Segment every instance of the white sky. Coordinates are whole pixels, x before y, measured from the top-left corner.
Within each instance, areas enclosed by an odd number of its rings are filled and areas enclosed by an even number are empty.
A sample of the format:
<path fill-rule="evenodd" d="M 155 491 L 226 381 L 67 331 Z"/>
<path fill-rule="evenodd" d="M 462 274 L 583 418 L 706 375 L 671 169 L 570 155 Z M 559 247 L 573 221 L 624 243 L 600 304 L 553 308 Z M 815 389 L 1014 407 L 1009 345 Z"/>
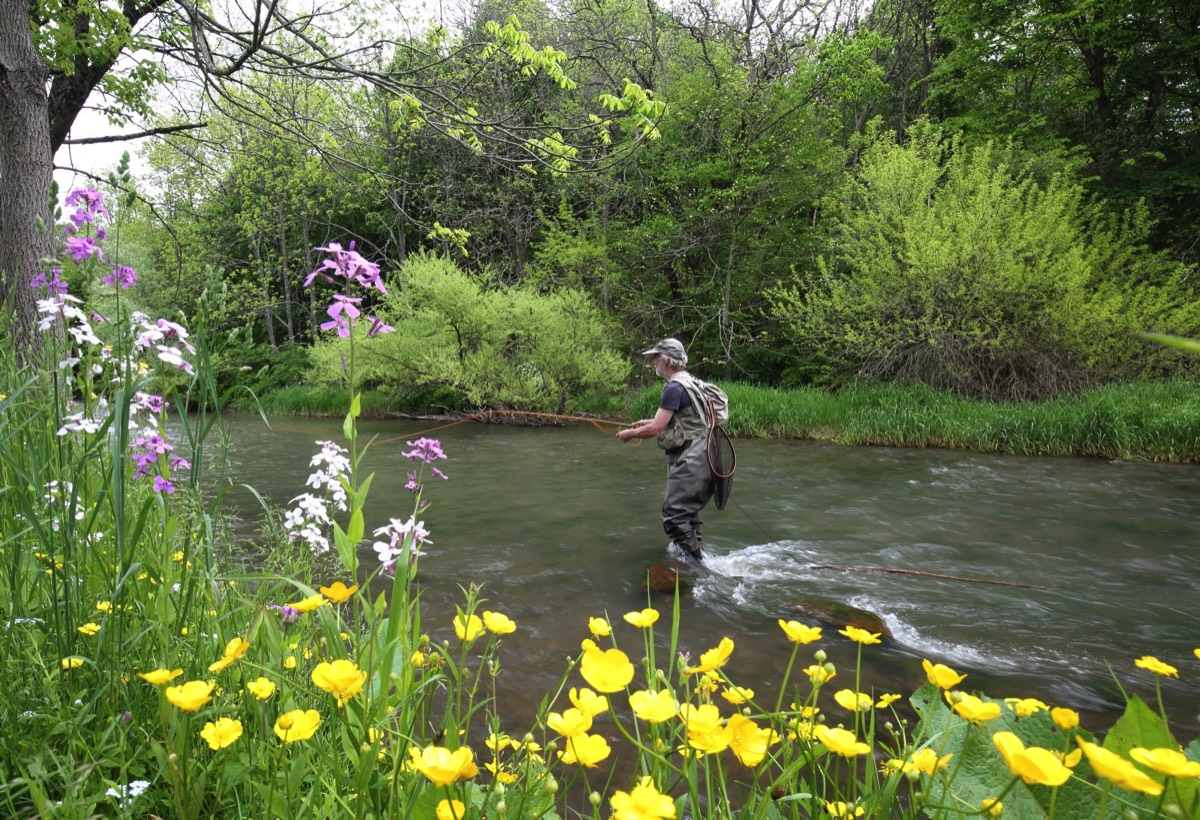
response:
<path fill-rule="evenodd" d="M 123 152 L 129 151 L 131 159 L 131 167 L 135 176 L 139 170 L 138 148 L 147 142 L 143 139 L 91 145 L 62 145 L 54 159 L 55 166 L 54 179 L 58 182 L 60 203 L 71 190 L 80 187 L 96 187 L 97 181 L 83 174 L 61 169 L 57 166 L 70 166 L 105 180 L 111 170 L 115 170 Z M 114 135 L 122 133 L 136 133 L 142 129 L 131 125 L 120 129 L 109 124 L 104 116 L 85 107 L 75 122 L 70 134 L 71 138 L 89 138 Z"/>

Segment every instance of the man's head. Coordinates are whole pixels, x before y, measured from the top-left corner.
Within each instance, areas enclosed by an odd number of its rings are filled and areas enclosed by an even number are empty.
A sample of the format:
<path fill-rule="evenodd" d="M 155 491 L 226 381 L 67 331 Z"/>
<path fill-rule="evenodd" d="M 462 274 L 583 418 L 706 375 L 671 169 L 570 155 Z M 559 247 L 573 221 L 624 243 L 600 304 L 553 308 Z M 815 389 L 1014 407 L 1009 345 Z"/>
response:
<path fill-rule="evenodd" d="M 685 369 L 687 364 L 687 354 L 681 342 L 674 338 L 667 338 L 660 341 L 650 348 L 643 351 L 643 355 L 655 355 L 655 369 L 660 377 L 666 377 L 666 368 L 677 371 Z"/>

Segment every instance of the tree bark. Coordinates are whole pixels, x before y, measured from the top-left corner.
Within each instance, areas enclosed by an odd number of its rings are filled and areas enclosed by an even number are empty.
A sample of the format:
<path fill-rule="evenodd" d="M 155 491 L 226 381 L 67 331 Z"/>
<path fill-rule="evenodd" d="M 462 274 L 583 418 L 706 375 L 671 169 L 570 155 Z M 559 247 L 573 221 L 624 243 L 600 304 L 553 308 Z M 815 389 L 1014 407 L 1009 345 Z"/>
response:
<path fill-rule="evenodd" d="M 47 87 L 49 72 L 36 53 L 32 41 L 29 7 L 25 0 L 0 0 L 0 305 L 9 322 L 9 329 L 19 360 L 26 361 L 40 346 L 34 330 L 36 323 L 36 295 L 28 283 L 41 268 L 41 259 L 51 255 L 53 242 L 49 203 L 52 174 L 52 154 L 50 146 Z M 39 217 L 44 227 L 38 228 Z"/>

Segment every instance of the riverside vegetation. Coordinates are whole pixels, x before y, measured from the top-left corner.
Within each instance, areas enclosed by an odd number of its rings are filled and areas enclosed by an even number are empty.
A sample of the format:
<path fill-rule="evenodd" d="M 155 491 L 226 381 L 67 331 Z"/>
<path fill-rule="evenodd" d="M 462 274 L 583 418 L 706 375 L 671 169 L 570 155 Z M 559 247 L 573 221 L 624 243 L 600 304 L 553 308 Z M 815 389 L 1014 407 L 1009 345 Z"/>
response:
<path fill-rule="evenodd" d="M 1124 714 L 1099 737 L 1068 706 L 972 693 L 962 674 L 925 660 L 926 683 L 913 693 L 878 692 L 859 670 L 833 668 L 820 646 L 828 641 L 853 641 L 860 661 L 880 637 L 850 625 L 833 635 L 801 622 L 780 620 L 780 648 L 792 647 L 787 671 L 774 693 L 738 677 L 736 647 L 727 636 L 695 658 L 677 652 L 678 609 L 597 614 L 580 627 L 580 648 L 534 715 L 498 714 L 492 694 L 499 670 L 520 665 L 504 652 L 505 637 L 523 628 L 466 578 L 461 606 L 450 624 L 422 620 L 419 565 L 438 558 L 419 516 L 454 462 L 435 439 L 410 441 L 412 508 L 372 523 L 363 512 L 373 476 L 361 473 L 360 397 L 353 385 L 360 347 L 392 329 L 359 310 L 366 292 L 386 290 L 377 268 L 352 249 L 330 244 L 308 284 L 335 284 L 324 329 L 348 340 L 346 405 L 341 442 L 318 442 L 308 485 L 262 534 L 264 548 L 278 552 L 269 569 L 245 570 L 234 560 L 215 496 L 201 482 L 204 444 L 217 421 L 207 414 L 179 414 L 168 433 L 172 409 L 216 393 L 202 313 L 191 328 L 125 311 L 122 294 L 138 280 L 132 268 L 104 264 L 90 233 L 103 208 L 100 198 L 81 193 L 67 248 L 89 290 L 112 298 L 108 320 L 70 292 L 57 269 L 35 278 L 50 367 L 23 371 L 7 351 L 0 402 L 0 598 L 5 623 L 0 641 L 0 808 L 12 817 L 169 816 L 511 818 L 1104 817 L 1200 817 L 1200 740 L 1181 747 L 1162 709 L 1172 677 L 1200 673 L 1200 658 L 1134 658 L 1115 675 L 1152 674 L 1158 683 L 1154 705 L 1130 695 Z M 377 560 L 364 566 L 359 550 L 367 544 Z"/>

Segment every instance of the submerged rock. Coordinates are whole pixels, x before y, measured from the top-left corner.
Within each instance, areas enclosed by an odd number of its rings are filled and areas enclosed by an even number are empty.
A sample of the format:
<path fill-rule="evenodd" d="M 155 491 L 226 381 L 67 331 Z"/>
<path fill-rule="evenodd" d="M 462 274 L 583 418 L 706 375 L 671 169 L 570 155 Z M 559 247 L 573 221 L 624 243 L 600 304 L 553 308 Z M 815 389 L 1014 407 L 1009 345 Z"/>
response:
<path fill-rule="evenodd" d="M 891 633 L 886 624 L 880 616 L 838 600 L 823 598 L 807 598 L 792 604 L 792 608 L 800 615 L 820 622 L 824 625 L 840 627 L 852 626 L 879 634 L 884 638 L 892 638 Z"/>
<path fill-rule="evenodd" d="M 666 565 L 656 564 L 647 567 L 646 573 L 641 583 L 641 590 L 650 591 L 672 593 L 676 590 L 676 585 L 681 592 L 691 587 L 690 574 L 695 572 L 695 568 L 681 562 L 674 562 L 668 561 Z"/>

